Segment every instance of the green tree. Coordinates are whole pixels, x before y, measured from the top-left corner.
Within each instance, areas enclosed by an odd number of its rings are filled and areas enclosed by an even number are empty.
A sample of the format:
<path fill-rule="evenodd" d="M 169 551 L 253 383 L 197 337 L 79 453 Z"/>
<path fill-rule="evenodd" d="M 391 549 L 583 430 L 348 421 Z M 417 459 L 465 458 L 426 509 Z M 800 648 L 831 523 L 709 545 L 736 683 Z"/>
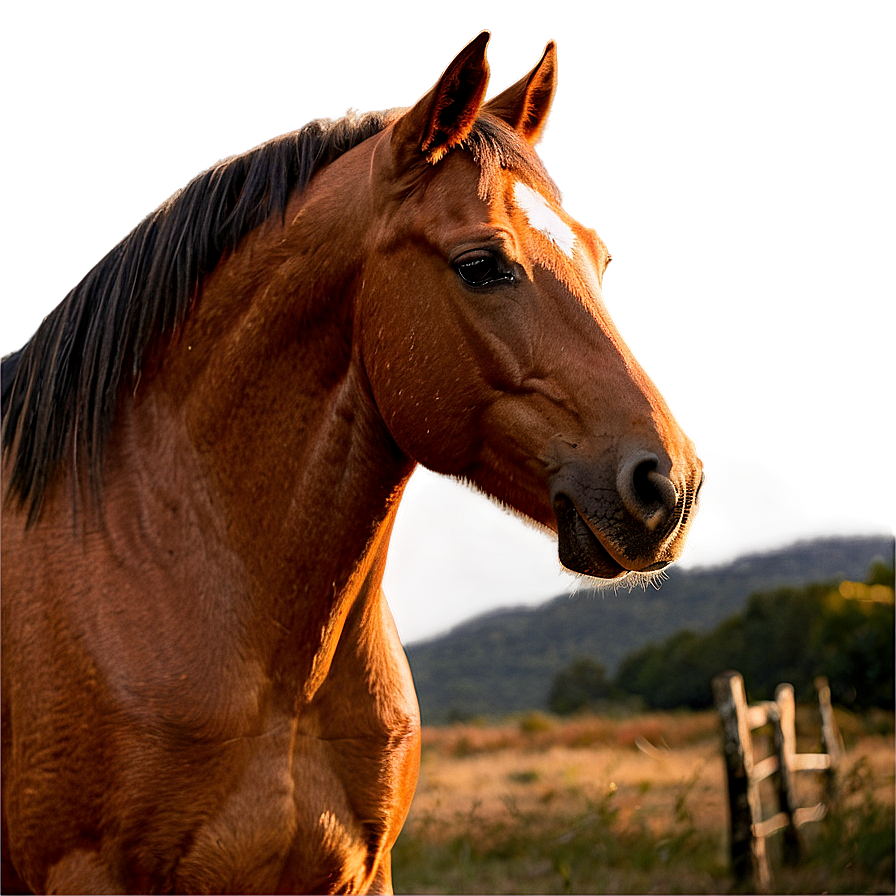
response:
<path fill-rule="evenodd" d="M 833 700 L 856 708 L 877 707 L 894 708 L 894 610 L 892 569 L 879 564 L 872 568 L 867 583 L 818 584 L 758 593 L 750 597 L 744 610 L 707 633 L 681 632 L 659 644 L 651 645 L 628 656 L 620 666 L 613 684 L 621 691 L 641 696 L 651 708 L 705 707 L 711 704 L 711 678 L 724 669 L 736 669 L 742 673 L 751 699 L 771 699 L 779 682 L 791 682 L 799 699 L 814 699 L 814 678 L 822 674 L 830 680 Z"/>
<path fill-rule="evenodd" d="M 826 676 L 831 684 L 832 700 L 861 709 L 872 706 L 894 709 L 894 627 L 896 623 L 892 588 L 878 584 L 866 590 L 845 582 L 840 591 L 828 594 L 826 610 L 817 628 L 813 653 L 817 672 Z"/>
<path fill-rule="evenodd" d="M 876 560 L 872 565 L 868 576 L 866 582 L 869 586 L 880 585 L 893 589 L 896 584 L 896 572 L 894 572 L 894 566 L 886 563 L 881 560 Z"/>
<path fill-rule="evenodd" d="M 584 657 L 576 660 L 567 668 L 560 672 L 555 678 L 548 697 L 548 706 L 551 711 L 561 716 L 577 712 L 610 696 L 611 686 L 604 666 L 589 658 Z"/>

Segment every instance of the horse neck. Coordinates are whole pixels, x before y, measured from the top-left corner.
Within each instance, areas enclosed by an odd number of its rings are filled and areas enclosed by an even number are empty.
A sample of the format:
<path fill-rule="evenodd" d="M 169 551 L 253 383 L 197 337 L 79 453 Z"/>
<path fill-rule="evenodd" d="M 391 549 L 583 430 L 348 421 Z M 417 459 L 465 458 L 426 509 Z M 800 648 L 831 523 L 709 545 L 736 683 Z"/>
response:
<path fill-rule="evenodd" d="M 346 617 L 359 600 L 377 600 L 394 515 L 413 465 L 392 440 L 370 394 L 359 352 L 352 341 L 353 299 L 364 233 L 363 199 L 356 185 L 341 208 L 337 197 L 310 195 L 289 205 L 284 225 L 274 221 L 251 236 L 208 280 L 194 314 L 131 409 L 120 457 L 141 456 L 139 476 L 152 479 L 170 501 L 191 502 L 192 510 L 180 518 L 202 518 L 209 557 L 227 556 L 221 588 L 242 591 L 240 614 L 260 649 L 295 666 L 295 674 L 313 688 L 324 676 Z M 219 574 L 222 563 L 196 564 L 197 572 Z M 186 471 L 172 486 L 171 467 Z"/>

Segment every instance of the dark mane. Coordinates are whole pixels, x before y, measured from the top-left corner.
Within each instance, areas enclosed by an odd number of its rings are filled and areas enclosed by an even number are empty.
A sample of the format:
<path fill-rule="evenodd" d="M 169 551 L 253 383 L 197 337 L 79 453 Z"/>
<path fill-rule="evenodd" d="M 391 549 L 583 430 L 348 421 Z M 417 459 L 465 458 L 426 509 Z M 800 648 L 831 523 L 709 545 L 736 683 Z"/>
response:
<path fill-rule="evenodd" d="M 31 341 L 2 362 L 2 449 L 4 460 L 12 464 L 7 496 L 29 509 L 29 523 L 36 521 L 47 489 L 65 459 L 69 459 L 79 488 L 87 484 L 94 499 L 99 497 L 105 441 L 111 429 L 121 386 L 136 379 L 151 347 L 176 332 L 186 318 L 203 281 L 227 252 L 271 215 L 282 214 L 292 193 L 305 187 L 316 172 L 387 126 L 396 111 L 348 115 L 340 120 L 318 120 L 236 157 L 225 159 L 198 176 L 143 221 L 100 261 L 45 319 Z M 483 115 L 465 143 L 483 167 L 532 168 L 534 156 L 527 157 L 513 131 L 496 120 Z M 536 160 L 536 177 L 551 182 Z"/>

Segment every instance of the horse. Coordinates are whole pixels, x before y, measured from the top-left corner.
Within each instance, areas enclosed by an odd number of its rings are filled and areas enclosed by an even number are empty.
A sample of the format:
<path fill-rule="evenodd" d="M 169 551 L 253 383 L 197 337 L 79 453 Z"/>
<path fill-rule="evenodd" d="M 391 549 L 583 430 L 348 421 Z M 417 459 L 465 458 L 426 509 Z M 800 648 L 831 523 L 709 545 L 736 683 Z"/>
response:
<path fill-rule="evenodd" d="M 551 42 L 531 72 L 489 101 L 485 31 L 457 56 L 429 92 L 412 107 L 315 122 L 209 168 L 144 220 L 71 291 L 25 346 L 3 362 L 2 866 L 4 892 L 139 893 L 192 892 L 392 892 L 391 851 L 409 810 L 420 763 L 420 719 L 411 675 L 381 585 L 390 535 L 404 487 L 417 464 L 459 479 L 557 536 L 559 562 L 583 576 L 614 580 L 652 576 L 680 556 L 695 506 L 703 467 L 665 402 L 611 323 L 601 293 L 609 252 L 597 234 L 570 217 L 536 152 L 556 87 L 556 48 Z"/>

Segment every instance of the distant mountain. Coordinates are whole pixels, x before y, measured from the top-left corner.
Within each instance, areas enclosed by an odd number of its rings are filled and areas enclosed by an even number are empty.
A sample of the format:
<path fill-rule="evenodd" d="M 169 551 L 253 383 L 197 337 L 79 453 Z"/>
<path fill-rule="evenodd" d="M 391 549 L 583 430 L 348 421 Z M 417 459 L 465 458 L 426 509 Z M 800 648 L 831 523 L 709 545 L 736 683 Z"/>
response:
<path fill-rule="evenodd" d="M 578 657 L 587 656 L 601 662 L 612 676 L 622 659 L 636 649 L 664 639 L 680 630 L 707 631 L 742 608 L 750 594 L 783 586 L 842 580 L 864 580 L 873 561 L 881 559 L 892 565 L 895 545 L 891 537 L 828 538 L 794 544 L 787 548 L 745 556 L 725 565 L 684 570 L 673 567 L 660 589 L 584 589 L 555 598 L 539 606 L 502 609 L 477 617 L 434 639 L 405 647 L 414 676 L 424 723 L 436 724 L 458 716 L 498 715 L 544 707 L 554 676 Z"/>

